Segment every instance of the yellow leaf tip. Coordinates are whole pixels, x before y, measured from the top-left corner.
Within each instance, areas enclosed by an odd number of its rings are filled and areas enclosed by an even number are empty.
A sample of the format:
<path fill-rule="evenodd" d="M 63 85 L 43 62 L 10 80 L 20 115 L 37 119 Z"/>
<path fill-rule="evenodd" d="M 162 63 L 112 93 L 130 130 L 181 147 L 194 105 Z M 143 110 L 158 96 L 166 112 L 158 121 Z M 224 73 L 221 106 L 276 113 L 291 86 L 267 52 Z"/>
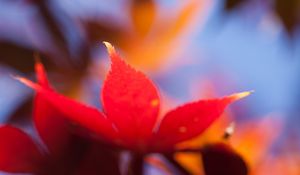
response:
<path fill-rule="evenodd" d="M 115 53 L 115 50 L 111 43 L 107 42 L 108 41 L 103 41 L 103 43 L 106 47 L 109 54 L 109 55 L 113 55 L 111 54 Z"/>
<path fill-rule="evenodd" d="M 247 91 L 234 94 L 231 96 L 234 100 L 238 100 L 246 97 L 252 94 L 253 92 L 254 94 L 254 90 L 250 91 Z"/>

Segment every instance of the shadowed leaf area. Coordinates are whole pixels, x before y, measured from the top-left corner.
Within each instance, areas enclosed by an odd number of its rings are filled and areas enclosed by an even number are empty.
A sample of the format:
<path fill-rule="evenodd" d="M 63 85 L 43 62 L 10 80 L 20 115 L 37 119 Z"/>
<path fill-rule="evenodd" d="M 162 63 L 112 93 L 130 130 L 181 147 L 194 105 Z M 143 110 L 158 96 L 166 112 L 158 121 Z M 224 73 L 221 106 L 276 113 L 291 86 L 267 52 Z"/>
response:
<path fill-rule="evenodd" d="M 277 14 L 285 28 L 288 33 L 291 34 L 295 32 L 295 30 L 299 24 L 300 20 L 299 19 L 300 1 L 298 0 L 291 0 L 287 1 L 283 0 L 276 0 L 274 10 Z"/>
<path fill-rule="evenodd" d="M 212 145 L 209 145 L 204 148 L 202 153 L 203 159 L 203 164 L 205 172 L 206 175 L 247 175 L 248 173 L 248 168 L 245 162 L 240 155 L 239 155 L 227 145 L 225 144 L 216 144 Z"/>

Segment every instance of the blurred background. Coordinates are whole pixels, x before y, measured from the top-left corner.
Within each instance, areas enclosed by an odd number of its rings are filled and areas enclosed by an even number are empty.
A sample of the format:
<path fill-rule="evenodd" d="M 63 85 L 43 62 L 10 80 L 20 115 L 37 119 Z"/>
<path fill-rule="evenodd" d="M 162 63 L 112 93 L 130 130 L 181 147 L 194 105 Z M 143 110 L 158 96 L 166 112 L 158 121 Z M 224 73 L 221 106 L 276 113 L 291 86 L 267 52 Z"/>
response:
<path fill-rule="evenodd" d="M 219 139 L 227 126 L 234 120 L 236 128 L 230 141 L 233 147 L 239 152 L 249 165 L 251 174 L 287 174 L 296 175 L 300 174 L 300 120 L 299 116 L 300 98 L 300 41 L 299 31 L 300 17 L 300 0 L 188 0 L 184 1 L 172 0 L 6 0 L 0 0 L 0 123 L 9 123 L 27 129 L 30 125 L 33 91 L 13 79 L 10 75 L 21 75 L 34 80 L 34 55 L 39 55 L 49 74 L 49 78 L 58 91 L 84 102 L 101 107 L 98 99 L 103 80 L 109 67 L 109 58 L 101 41 L 110 41 L 130 64 L 146 73 L 159 87 L 164 104 L 163 111 L 185 102 L 206 97 L 217 97 L 243 91 L 255 90 L 251 96 L 231 106 L 222 119 L 214 124 L 202 139 L 208 142 Z M 155 167 L 149 166 L 149 174 L 156 172 Z M 181 161 L 191 161 L 194 159 L 184 158 Z"/>

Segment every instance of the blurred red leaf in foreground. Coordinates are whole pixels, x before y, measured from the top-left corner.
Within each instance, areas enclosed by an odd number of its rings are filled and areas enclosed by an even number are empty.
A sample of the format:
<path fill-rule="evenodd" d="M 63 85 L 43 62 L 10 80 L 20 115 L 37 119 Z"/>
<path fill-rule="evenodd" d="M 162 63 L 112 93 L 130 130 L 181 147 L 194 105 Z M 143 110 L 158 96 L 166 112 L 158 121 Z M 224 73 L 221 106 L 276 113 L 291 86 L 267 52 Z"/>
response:
<path fill-rule="evenodd" d="M 84 174 L 88 172 L 90 174 L 119 174 L 118 165 L 118 156 L 113 156 L 118 152 L 114 152 L 99 142 L 75 133 L 78 128 L 65 118 L 64 118 L 60 112 L 39 93 L 38 92 L 34 100 L 34 124 L 39 136 L 45 145 L 45 149 L 42 149 L 43 146 L 36 143 L 31 137 L 21 130 L 9 125 L 0 126 L 0 170 L 8 172 L 19 173 L 30 173 L 47 175 L 48 174 Z M 39 86 L 50 90 L 52 89 L 49 84 L 43 67 L 40 63 L 37 63 L 35 67 Z"/>
<path fill-rule="evenodd" d="M 105 42 L 112 61 L 111 69 L 106 78 L 102 92 L 102 100 L 105 114 L 96 109 L 79 103 L 60 95 L 54 91 L 50 89 L 22 78 L 19 79 L 20 81 L 36 90 L 45 100 L 57 109 L 64 118 L 71 120 L 103 137 L 108 141 L 124 148 L 132 150 L 140 153 L 173 151 L 175 148 L 175 144 L 199 135 L 216 119 L 220 116 L 227 105 L 250 94 L 249 92 L 238 93 L 233 95 L 218 99 L 201 100 L 196 102 L 186 104 L 167 113 L 160 122 L 158 127 L 159 98 L 158 93 L 154 85 L 145 75 L 126 64 L 118 55 L 110 44 Z"/>

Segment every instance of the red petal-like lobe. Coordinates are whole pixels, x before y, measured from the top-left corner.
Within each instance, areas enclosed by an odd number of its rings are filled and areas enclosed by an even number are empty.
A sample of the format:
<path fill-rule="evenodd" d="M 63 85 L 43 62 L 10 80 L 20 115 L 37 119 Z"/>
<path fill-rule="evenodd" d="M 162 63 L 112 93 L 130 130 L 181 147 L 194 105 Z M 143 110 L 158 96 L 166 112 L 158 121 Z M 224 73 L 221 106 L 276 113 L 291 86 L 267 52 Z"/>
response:
<path fill-rule="evenodd" d="M 121 137 L 126 141 L 127 146 L 134 145 L 142 149 L 147 143 L 148 138 L 151 136 L 153 128 L 157 120 L 159 109 L 159 97 L 155 86 L 144 74 L 134 69 L 124 62 L 117 54 L 114 49 L 109 43 L 105 42 L 112 62 L 111 69 L 106 78 L 102 92 L 102 100 L 105 111 L 107 115 L 114 123 L 120 132 Z"/>
<path fill-rule="evenodd" d="M 70 122 L 68 122 L 66 118 L 62 112 L 58 111 L 58 109 L 49 102 L 48 102 L 46 98 L 41 95 L 38 92 L 34 100 L 34 123 L 37 130 L 41 138 L 46 145 L 48 149 L 52 156 L 58 156 L 62 155 L 65 150 L 69 145 L 68 144 L 71 138 L 70 127 Z M 37 79 L 39 84 L 46 89 L 51 90 L 50 86 L 47 79 L 46 73 L 42 64 L 39 61 L 35 66 L 36 73 Z"/>
<path fill-rule="evenodd" d="M 35 67 L 36 74 L 38 82 L 40 85 L 46 88 L 50 88 L 49 89 L 51 88 L 49 84 L 48 80 L 44 67 L 41 62 L 37 61 L 39 62 L 36 62 Z"/>
<path fill-rule="evenodd" d="M 174 144 L 190 139 L 200 134 L 214 122 L 223 112 L 226 106 L 235 101 L 249 95 L 251 92 L 242 92 L 244 93 L 239 93 L 219 99 L 201 100 L 197 102 L 186 104 L 171 111 L 166 114 L 161 123 L 159 129 L 154 138 L 156 147 L 160 149 L 169 149 L 174 148 Z"/>
<path fill-rule="evenodd" d="M 116 135 L 117 134 L 112 124 L 100 111 L 95 108 L 90 107 L 82 104 L 57 93 L 56 92 L 43 87 L 26 79 L 17 77 L 17 79 L 26 85 L 36 90 L 38 94 L 45 98 L 49 103 L 62 113 L 61 117 L 62 116 L 66 117 L 72 121 L 84 127 L 109 140 L 115 141 Z"/>
<path fill-rule="evenodd" d="M 3 171 L 17 173 L 25 173 L 34 172 L 37 170 L 38 162 L 41 160 L 42 156 L 35 144 L 29 136 L 19 129 L 9 126 L 1 126 L 0 129 L 0 170 Z"/>

